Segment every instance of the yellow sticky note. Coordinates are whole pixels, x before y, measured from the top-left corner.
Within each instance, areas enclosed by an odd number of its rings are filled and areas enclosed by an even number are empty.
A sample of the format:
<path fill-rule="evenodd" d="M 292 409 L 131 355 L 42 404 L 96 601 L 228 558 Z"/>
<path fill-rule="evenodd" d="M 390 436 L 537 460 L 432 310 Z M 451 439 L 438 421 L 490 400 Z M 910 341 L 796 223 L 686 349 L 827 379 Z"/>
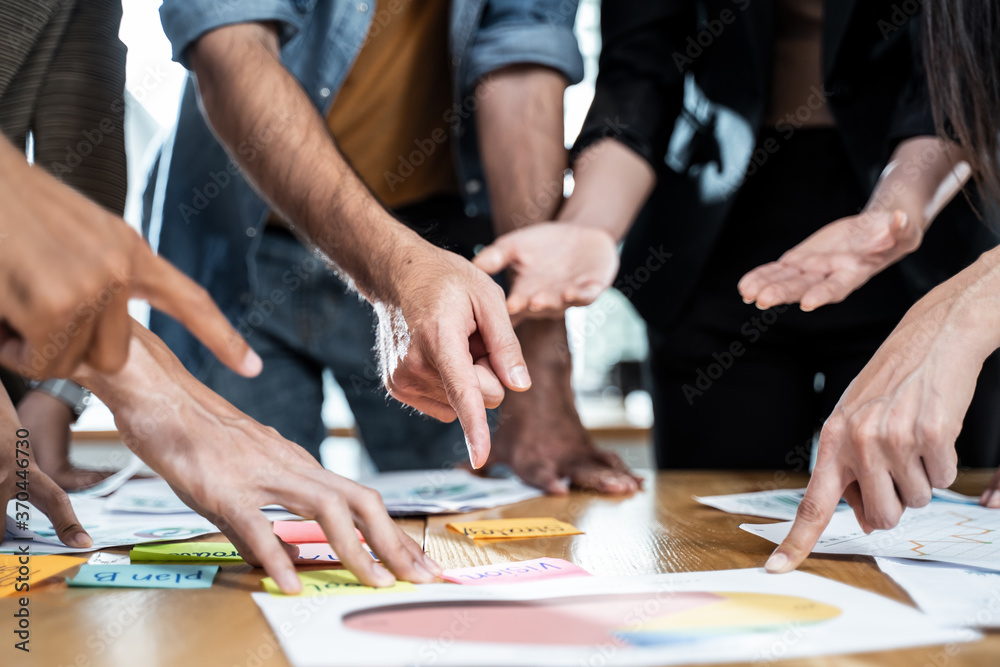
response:
<path fill-rule="evenodd" d="M 86 558 L 57 555 L 44 555 L 27 557 L 16 555 L 0 555 L 0 597 L 24 594 L 30 592 L 30 588 L 41 581 L 85 562 Z M 28 591 L 23 587 L 24 583 L 28 584 Z"/>
<path fill-rule="evenodd" d="M 320 596 L 380 593 L 416 592 L 416 587 L 410 582 L 397 581 L 393 586 L 382 588 L 369 587 L 361 584 L 355 575 L 345 570 L 323 570 L 304 573 L 298 575 L 303 587 L 300 596 Z M 272 578 L 268 577 L 261 580 L 266 591 L 275 596 L 285 596 Z"/>
<path fill-rule="evenodd" d="M 582 534 L 582 532 L 570 524 L 550 517 L 548 518 L 515 518 L 449 523 L 447 527 L 477 541 L 484 540 L 519 539 L 542 537 L 549 537 Z"/>
<path fill-rule="evenodd" d="M 130 558 L 132 563 L 145 562 L 190 562 L 213 563 L 243 563 L 242 559 L 233 543 L 194 542 L 187 543 L 147 544 L 133 547 L 130 552 Z"/>

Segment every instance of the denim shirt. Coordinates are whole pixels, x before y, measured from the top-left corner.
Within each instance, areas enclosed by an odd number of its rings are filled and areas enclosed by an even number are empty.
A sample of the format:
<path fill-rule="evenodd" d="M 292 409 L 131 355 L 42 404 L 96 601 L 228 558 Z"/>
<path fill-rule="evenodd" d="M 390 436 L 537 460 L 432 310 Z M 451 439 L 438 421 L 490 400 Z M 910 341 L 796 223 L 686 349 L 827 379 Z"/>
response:
<path fill-rule="evenodd" d="M 167 139 L 145 197 L 143 228 L 154 249 L 208 290 L 221 309 L 245 337 L 253 334 L 245 322 L 255 272 L 254 259 L 270 209 L 240 174 L 238 169 L 209 129 L 197 105 L 190 75 L 182 98 L 177 127 Z M 451 57 L 454 105 L 446 120 L 450 123 L 458 178 L 468 217 L 490 213 L 475 130 L 476 82 L 495 71 L 511 64 L 535 64 L 554 68 L 574 84 L 583 78 L 583 64 L 573 32 L 577 0 L 453 0 L 450 12 L 449 53 Z M 393 0 L 378 13 L 375 0 L 164 0 L 160 10 L 163 27 L 173 47 L 173 58 L 187 67 L 186 50 L 204 33 L 226 25 L 249 22 L 270 22 L 278 27 L 283 65 L 294 75 L 324 118 L 364 43 L 373 20 L 386 21 L 406 3 L 421 0 Z M 209 356 L 207 350 L 174 320 L 154 311 L 149 324 L 196 376 Z M 267 147 L 268 128 L 255 137 L 248 137 L 236 150 L 247 160 Z"/>

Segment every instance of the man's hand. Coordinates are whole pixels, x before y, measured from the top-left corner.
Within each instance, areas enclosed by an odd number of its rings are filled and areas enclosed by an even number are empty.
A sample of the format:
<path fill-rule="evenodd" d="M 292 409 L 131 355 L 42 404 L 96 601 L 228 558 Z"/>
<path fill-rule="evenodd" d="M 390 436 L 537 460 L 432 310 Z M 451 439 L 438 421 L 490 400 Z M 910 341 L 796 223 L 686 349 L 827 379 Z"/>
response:
<path fill-rule="evenodd" d="M 495 242 L 480 252 L 472 263 L 490 275 L 506 270 L 511 283 L 506 307 L 513 318 L 558 318 L 568 307 L 589 305 L 613 282 L 619 263 L 617 244 L 612 236 L 603 229 L 566 223 L 557 222 L 536 224 L 500 236 Z"/>
<path fill-rule="evenodd" d="M 499 405 L 504 396 L 504 387 L 523 392 L 531 386 L 529 374 L 505 307 L 503 290 L 484 273 L 456 254 L 436 248 L 418 239 L 413 244 L 399 249 L 393 262 L 392 305 L 376 301 L 375 308 L 378 319 L 378 351 L 385 382 L 390 394 L 398 400 L 442 421 L 451 421 L 458 417 L 465 433 L 472 466 L 478 468 L 485 464 L 490 451 L 490 436 L 485 409 Z"/>
<path fill-rule="evenodd" d="M 190 507 L 216 524 L 250 564 L 261 564 L 287 594 L 302 590 L 291 559 L 295 550 L 279 540 L 259 507 L 276 503 L 305 518 L 317 520 L 342 562 L 366 585 L 388 587 L 396 578 L 364 551 L 354 530 L 356 524 L 383 564 L 399 578 L 417 582 L 432 582 L 441 569 L 390 519 L 377 493 L 328 471 L 300 447 L 282 438 L 274 429 L 260 425 L 193 378 L 160 340 L 139 325 L 135 325 L 128 364 L 116 375 L 99 374 L 85 368 L 74 379 L 92 390 L 111 408 L 125 443 L 165 480 Z"/>
<path fill-rule="evenodd" d="M 22 154 L 0 137 L 0 283 L 0 363 L 33 378 L 67 377 L 82 361 L 101 371 L 115 372 L 126 362 L 130 329 L 127 307 L 128 298 L 146 298 L 155 307 L 179 320 L 231 369 L 248 377 L 258 374 L 262 363 L 226 320 L 203 289 L 158 256 L 125 222 L 38 168 L 30 167 Z"/>
<path fill-rule="evenodd" d="M 985 358 L 997 347 L 998 315 L 994 304 L 1000 281 L 994 274 L 1000 257 L 993 250 L 972 266 L 926 295 L 908 313 L 843 395 L 821 432 L 816 466 L 790 533 L 765 565 L 770 572 L 784 572 L 795 568 L 808 556 L 833 514 L 841 495 L 849 502 L 864 532 L 895 527 L 905 507 L 922 507 L 932 500 L 932 488 L 947 488 L 957 475 L 957 457 L 954 446 Z"/>
<path fill-rule="evenodd" d="M 64 402 L 41 391 L 29 390 L 17 405 L 17 414 L 22 425 L 30 431 L 32 444 L 38 469 L 45 473 L 63 489 L 69 491 L 79 490 L 98 483 L 113 473 L 109 471 L 79 469 L 71 464 L 69 457 L 69 447 L 71 436 L 70 427 L 74 419 L 73 411 Z"/>
<path fill-rule="evenodd" d="M 1000 468 L 999 470 L 993 475 L 986 488 L 980 497 L 979 504 L 982 506 L 996 509 L 1000 507 Z"/>
<path fill-rule="evenodd" d="M 563 479 L 568 478 L 572 487 L 606 494 L 629 494 L 641 489 L 642 479 L 632 473 L 615 453 L 598 450 L 581 422 L 575 407 L 570 375 L 572 370 L 569 356 L 562 358 L 553 350 L 566 349 L 566 331 L 563 321 L 531 321 L 520 324 L 517 332 L 523 343 L 534 380 L 532 389 L 522 394 L 511 395 L 505 401 L 500 414 L 500 425 L 495 434 L 491 463 L 507 463 L 524 481 L 553 495 L 565 495 L 569 490 Z"/>
<path fill-rule="evenodd" d="M 28 501 L 49 518 L 60 540 L 69 547 L 86 548 L 93 544 L 92 540 L 80 524 L 67 495 L 56 483 L 37 467 L 32 451 L 35 441 L 35 434 L 29 431 L 27 437 L 22 437 L 25 433 L 8 395 L 0 387 L 0 489 L 0 501 L 5 510 L 10 500 Z M 26 511 L 19 505 L 15 505 L 13 519 L 24 520 L 18 513 Z"/>
<path fill-rule="evenodd" d="M 784 254 L 778 261 L 763 265 L 747 273 L 739 282 L 738 288 L 746 303 L 755 302 L 760 309 L 767 309 L 777 305 L 799 302 L 803 311 L 811 311 L 821 306 L 840 302 L 877 274 L 919 247 L 923 232 L 922 225 L 916 224 L 902 211 L 871 210 L 830 223 Z"/>

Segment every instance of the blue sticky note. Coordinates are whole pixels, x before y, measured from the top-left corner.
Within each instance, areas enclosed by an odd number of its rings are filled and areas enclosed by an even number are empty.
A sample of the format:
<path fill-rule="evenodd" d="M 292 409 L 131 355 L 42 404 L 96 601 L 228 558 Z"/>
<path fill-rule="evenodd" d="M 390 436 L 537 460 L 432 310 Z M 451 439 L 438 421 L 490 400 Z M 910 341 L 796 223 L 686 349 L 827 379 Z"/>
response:
<path fill-rule="evenodd" d="M 81 566 L 75 577 L 67 580 L 68 586 L 91 587 L 161 588 L 187 589 L 210 588 L 219 568 L 217 565 L 148 564 L 96 565 L 86 564 Z"/>

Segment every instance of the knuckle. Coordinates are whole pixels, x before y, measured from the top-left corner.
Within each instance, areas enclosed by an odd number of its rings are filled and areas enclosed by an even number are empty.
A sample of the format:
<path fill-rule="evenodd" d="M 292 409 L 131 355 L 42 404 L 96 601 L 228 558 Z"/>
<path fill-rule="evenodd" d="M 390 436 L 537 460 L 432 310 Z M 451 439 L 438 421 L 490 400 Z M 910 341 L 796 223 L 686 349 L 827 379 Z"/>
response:
<path fill-rule="evenodd" d="M 802 498 L 799 504 L 796 513 L 796 520 L 812 524 L 821 522 L 823 518 L 823 511 L 819 504 L 811 497 L 807 495 Z"/>

